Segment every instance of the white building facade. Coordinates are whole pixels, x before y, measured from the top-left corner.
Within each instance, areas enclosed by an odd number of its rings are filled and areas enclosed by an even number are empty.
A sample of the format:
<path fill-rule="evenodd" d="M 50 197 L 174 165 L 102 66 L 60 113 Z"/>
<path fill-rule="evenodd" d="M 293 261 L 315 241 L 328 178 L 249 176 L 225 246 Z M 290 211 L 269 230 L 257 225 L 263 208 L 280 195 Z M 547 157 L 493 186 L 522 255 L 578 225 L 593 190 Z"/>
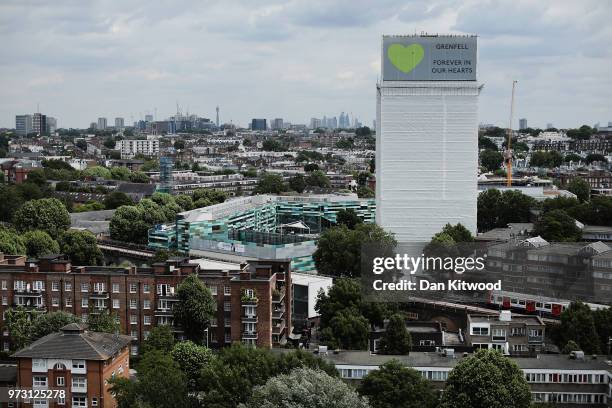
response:
<path fill-rule="evenodd" d="M 476 80 L 476 36 L 384 36 L 382 57 L 383 75 L 377 87 L 376 187 L 377 223 L 394 234 L 399 242 L 426 242 L 447 223 L 455 224 L 460 223 L 476 234 L 477 165 L 478 161 L 478 98 L 480 87 Z"/>
<path fill-rule="evenodd" d="M 123 159 L 129 159 L 133 158 L 137 154 L 142 154 L 146 156 L 159 156 L 159 139 L 141 140 L 135 140 L 131 139 L 129 140 L 124 140 L 118 141 L 116 145 L 116 149 L 120 151 L 121 157 Z"/>

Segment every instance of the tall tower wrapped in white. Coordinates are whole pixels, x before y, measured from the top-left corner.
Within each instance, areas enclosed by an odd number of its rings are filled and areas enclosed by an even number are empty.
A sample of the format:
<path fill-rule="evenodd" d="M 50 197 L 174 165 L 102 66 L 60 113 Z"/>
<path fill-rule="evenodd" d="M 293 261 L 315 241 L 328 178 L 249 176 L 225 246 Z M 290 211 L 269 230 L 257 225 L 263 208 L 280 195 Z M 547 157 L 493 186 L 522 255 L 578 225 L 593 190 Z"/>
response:
<path fill-rule="evenodd" d="M 478 97 L 480 89 L 476 79 L 477 36 L 416 35 L 412 36 L 383 36 L 382 53 L 382 77 L 377 87 L 376 193 L 377 207 L 377 224 L 395 234 L 398 242 L 426 242 L 447 223 L 461 223 L 475 234 L 476 230 L 477 171 L 478 151 Z"/>

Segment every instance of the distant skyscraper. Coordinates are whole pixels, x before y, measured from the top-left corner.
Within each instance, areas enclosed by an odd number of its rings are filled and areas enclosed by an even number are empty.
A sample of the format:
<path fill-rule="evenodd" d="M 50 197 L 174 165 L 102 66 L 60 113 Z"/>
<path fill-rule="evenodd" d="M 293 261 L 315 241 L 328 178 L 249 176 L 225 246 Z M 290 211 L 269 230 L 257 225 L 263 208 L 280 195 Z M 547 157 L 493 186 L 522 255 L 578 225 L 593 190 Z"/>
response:
<path fill-rule="evenodd" d="M 153 122 L 154 120 L 154 116 L 150 114 L 146 114 L 145 117 L 145 122 Z"/>
<path fill-rule="evenodd" d="M 220 123 L 219 120 L 219 106 L 216 106 L 216 127 L 218 128 Z"/>
<path fill-rule="evenodd" d="M 40 113 L 35 113 L 33 116 L 33 132 L 39 134 L 44 134 L 47 132 L 46 115 L 44 115 Z"/>
<path fill-rule="evenodd" d="M 251 124 L 251 129 L 254 130 L 264 131 L 267 130 L 267 120 L 265 119 L 257 119 L 253 118 Z"/>
<path fill-rule="evenodd" d="M 97 119 L 97 130 L 105 130 L 107 127 L 107 118 L 101 117 Z"/>
<path fill-rule="evenodd" d="M 522 130 L 527 129 L 528 125 L 527 124 L 527 120 L 526 118 L 522 118 L 520 119 L 519 120 L 519 130 Z"/>
<path fill-rule="evenodd" d="M 321 127 L 322 126 L 322 122 L 321 119 L 315 118 L 311 118 L 310 123 L 310 128 L 312 129 L 316 129 Z"/>
<path fill-rule="evenodd" d="M 116 117 L 115 120 L 115 128 L 119 130 L 121 130 L 125 127 L 124 124 L 124 118 L 120 117 Z"/>
<path fill-rule="evenodd" d="M 546 128 L 546 129 L 550 129 L 555 127 L 554 126 L 553 123 L 547 123 Z"/>
<path fill-rule="evenodd" d="M 272 130 L 279 130 L 283 129 L 283 119 L 281 118 L 274 118 L 271 125 Z"/>
<path fill-rule="evenodd" d="M 27 115 L 16 115 L 16 131 L 17 135 L 22 136 L 27 136 L 28 134 L 33 132 L 33 122 L 32 115 L 25 114 Z"/>
<path fill-rule="evenodd" d="M 46 121 L 46 133 L 50 135 L 56 132 L 57 128 L 57 119 L 49 116 L 47 116 Z"/>

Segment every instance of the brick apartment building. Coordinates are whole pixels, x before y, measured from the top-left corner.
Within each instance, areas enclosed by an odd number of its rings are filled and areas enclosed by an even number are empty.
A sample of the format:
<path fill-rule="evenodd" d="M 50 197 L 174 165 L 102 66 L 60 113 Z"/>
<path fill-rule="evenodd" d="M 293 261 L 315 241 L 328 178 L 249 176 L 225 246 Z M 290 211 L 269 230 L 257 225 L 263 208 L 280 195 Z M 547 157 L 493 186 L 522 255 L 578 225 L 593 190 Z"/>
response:
<path fill-rule="evenodd" d="M 48 408 L 69 406 L 74 407 L 92 407 L 113 408 L 117 405 L 109 390 L 108 380 L 114 377 L 129 378 L 129 345 L 132 339 L 128 336 L 105 333 L 88 332 L 83 324 L 72 323 L 63 327 L 60 332 L 48 335 L 36 341 L 13 355 L 17 362 L 17 388 L 28 388 L 64 391 L 63 397 L 47 399 L 31 399 L 19 404 L 20 407 Z"/>
<path fill-rule="evenodd" d="M 72 266 L 68 259 L 60 255 L 45 256 L 34 262 L 27 261 L 25 257 L 0 254 L 0 283 L 2 323 L 4 327 L 6 310 L 20 306 L 35 312 L 67 311 L 86 320 L 89 314 L 108 311 L 116 315 L 121 327 L 121 332 L 132 337 L 131 354 L 137 354 L 139 345 L 148 335 L 152 327 L 159 325 L 170 325 L 180 339 L 182 335 L 181 329 L 173 321 L 172 308 L 177 300 L 176 293 L 177 287 L 185 277 L 192 273 L 196 273 L 212 293 L 217 302 L 217 314 L 211 321 L 208 337 L 210 347 L 220 347 L 236 342 L 267 348 L 284 343 L 291 332 L 291 275 L 289 261 L 256 261 L 241 265 L 210 261 L 202 259 L 190 261 L 186 258 L 172 258 L 165 262 L 155 264 L 151 267 L 127 267 Z M 2 350 L 10 350 L 10 336 L 5 327 L 2 333 Z"/>

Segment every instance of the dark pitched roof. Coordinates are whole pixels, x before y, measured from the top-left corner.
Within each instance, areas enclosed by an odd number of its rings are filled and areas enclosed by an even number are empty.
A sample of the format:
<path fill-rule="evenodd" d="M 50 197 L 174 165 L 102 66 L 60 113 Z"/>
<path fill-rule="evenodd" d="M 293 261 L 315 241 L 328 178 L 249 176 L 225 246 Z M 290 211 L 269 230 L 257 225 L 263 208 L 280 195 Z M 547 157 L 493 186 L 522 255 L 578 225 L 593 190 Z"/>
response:
<path fill-rule="evenodd" d="M 90 332 L 86 330 L 86 325 L 77 323 L 72 323 L 63 327 L 61 332 L 53 333 L 39 339 L 31 344 L 27 347 L 16 352 L 12 357 L 19 358 L 54 358 L 63 359 L 106 360 L 117 354 L 131 342 L 131 337 L 122 335 L 117 335 L 108 333 Z"/>
<path fill-rule="evenodd" d="M 141 194 L 150 196 L 155 192 L 156 188 L 156 184 L 138 183 L 120 183 L 115 191 L 123 192 L 127 194 Z"/>

